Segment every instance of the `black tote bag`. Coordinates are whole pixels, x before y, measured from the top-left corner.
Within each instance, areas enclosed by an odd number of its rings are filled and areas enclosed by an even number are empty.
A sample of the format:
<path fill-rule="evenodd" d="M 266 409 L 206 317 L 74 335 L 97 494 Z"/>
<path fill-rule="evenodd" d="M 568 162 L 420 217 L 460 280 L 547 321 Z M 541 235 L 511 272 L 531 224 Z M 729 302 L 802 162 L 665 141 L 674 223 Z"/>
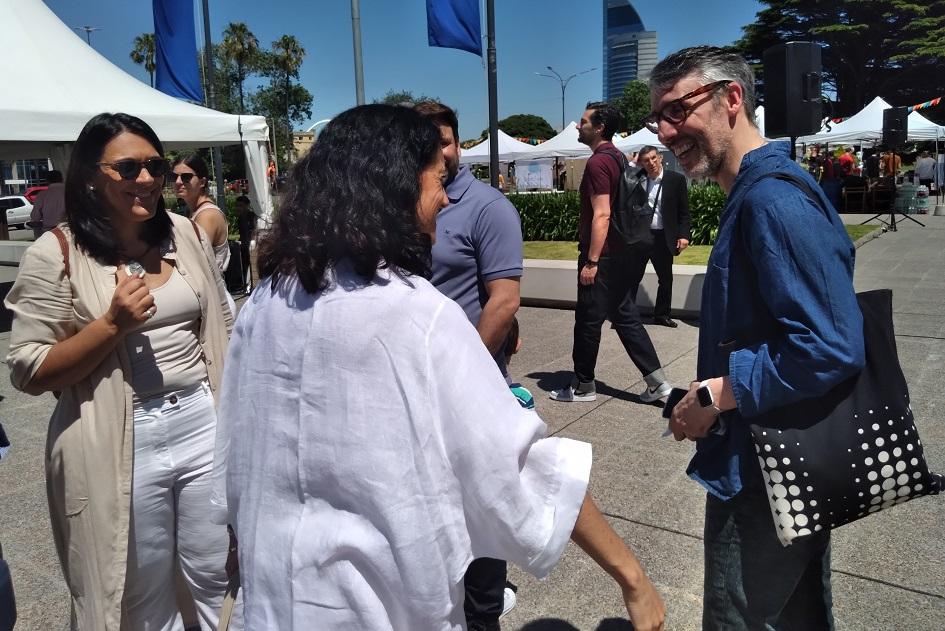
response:
<path fill-rule="evenodd" d="M 775 528 L 782 544 L 788 546 L 793 540 L 826 529 L 832 529 L 918 497 L 940 492 L 943 477 L 930 473 L 914 421 L 907 385 L 898 358 L 893 326 L 891 289 L 883 289 L 858 293 L 857 300 L 863 316 L 866 363 L 862 371 L 821 396 L 791 404 L 747 419 L 767 491 Z M 785 174 L 770 174 L 798 186 L 819 206 L 818 199 L 804 181 Z"/>
<path fill-rule="evenodd" d="M 822 396 L 785 406 L 749 419 L 754 446 L 763 473 L 775 527 L 782 544 L 789 545 L 794 539 L 825 529 L 832 529 L 911 499 L 940 492 L 941 478 L 930 473 L 924 456 L 922 442 L 915 426 L 906 383 L 898 359 L 892 323 L 892 291 L 885 289 L 856 294 L 863 315 L 866 364 L 860 374 L 845 381 Z"/>

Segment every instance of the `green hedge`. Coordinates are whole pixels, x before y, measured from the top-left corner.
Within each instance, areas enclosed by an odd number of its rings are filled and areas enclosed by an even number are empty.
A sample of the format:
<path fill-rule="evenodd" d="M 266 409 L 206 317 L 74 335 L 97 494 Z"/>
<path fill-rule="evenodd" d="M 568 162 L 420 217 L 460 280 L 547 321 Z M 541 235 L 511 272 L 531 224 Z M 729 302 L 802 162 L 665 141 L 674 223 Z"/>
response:
<path fill-rule="evenodd" d="M 575 241 L 578 237 L 578 221 L 580 202 L 578 193 L 573 191 L 559 193 L 525 194 L 509 194 L 508 198 L 518 211 L 521 219 L 523 238 L 528 241 Z"/>
<path fill-rule="evenodd" d="M 726 196 L 723 190 L 714 182 L 691 183 L 689 189 L 689 199 L 691 223 L 692 245 L 713 245 L 717 236 L 720 217 L 726 201 Z"/>
<path fill-rule="evenodd" d="M 569 191 L 564 193 L 520 194 L 510 194 L 508 198 L 520 213 L 524 241 L 573 241 L 577 239 L 580 204 L 578 192 Z M 716 183 L 692 183 L 689 188 L 689 199 L 693 238 L 692 245 L 710 245 L 714 243 L 717 233 L 720 215 L 725 203 L 726 195 Z"/>

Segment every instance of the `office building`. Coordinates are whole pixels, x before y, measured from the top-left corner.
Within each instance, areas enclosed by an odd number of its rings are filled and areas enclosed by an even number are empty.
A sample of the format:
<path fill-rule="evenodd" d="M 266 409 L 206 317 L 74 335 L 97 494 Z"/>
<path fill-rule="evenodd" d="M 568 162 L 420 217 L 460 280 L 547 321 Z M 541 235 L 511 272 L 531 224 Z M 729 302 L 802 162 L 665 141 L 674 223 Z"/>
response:
<path fill-rule="evenodd" d="M 603 0 L 603 99 L 609 101 L 621 96 L 625 85 L 634 80 L 646 80 L 657 61 L 657 31 L 646 31 L 641 19 L 629 0 Z"/>

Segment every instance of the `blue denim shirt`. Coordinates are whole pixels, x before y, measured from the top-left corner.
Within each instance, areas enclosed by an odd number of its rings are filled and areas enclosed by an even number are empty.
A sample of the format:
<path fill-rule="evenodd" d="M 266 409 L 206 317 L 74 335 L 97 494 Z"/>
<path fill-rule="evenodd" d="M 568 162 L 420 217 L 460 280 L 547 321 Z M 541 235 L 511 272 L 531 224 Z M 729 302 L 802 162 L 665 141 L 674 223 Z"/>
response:
<path fill-rule="evenodd" d="M 697 440 L 697 450 L 686 472 L 720 499 L 730 499 L 742 489 L 742 473 L 756 466 L 748 428 L 751 418 L 780 406 L 822 394 L 862 369 L 865 362 L 862 318 L 852 284 L 855 250 L 840 219 L 815 181 L 789 158 L 789 143 L 769 143 L 745 155 L 721 217 L 718 235 L 708 263 L 702 294 L 697 372 L 698 380 L 729 375 L 738 409 L 725 413 L 727 432 Z M 758 179 L 771 172 L 789 172 L 807 182 L 820 199 L 827 213 L 794 184 L 770 177 Z"/>

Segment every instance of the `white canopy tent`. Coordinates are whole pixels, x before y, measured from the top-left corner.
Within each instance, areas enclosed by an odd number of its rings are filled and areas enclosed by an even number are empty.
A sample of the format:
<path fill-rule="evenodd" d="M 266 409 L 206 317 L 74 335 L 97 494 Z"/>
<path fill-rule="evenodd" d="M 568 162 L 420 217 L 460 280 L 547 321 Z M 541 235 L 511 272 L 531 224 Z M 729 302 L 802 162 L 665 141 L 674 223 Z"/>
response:
<path fill-rule="evenodd" d="M 498 150 L 500 162 L 508 162 L 523 159 L 533 159 L 530 157 L 534 146 L 518 141 L 499 129 L 498 134 Z M 488 164 L 490 160 L 490 138 L 487 139 L 476 145 L 461 152 L 460 159 L 460 164 Z"/>
<path fill-rule="evenodd" d="M 614 138 L 614 145 L 624 153 L 637 151 L 643 147 L 649 145 L 655 148 L 659 151 L 665 151 L 666 147 L 660 143 L 656 134 L 644 127 L 634 133 L 622 138 Z"/>
<path fill-rule="evenodd" d="M 273 209 L 266 171 L 269 162 L 267 149 L 268 127 L 264 117 L 252 115 L 230 115 L 181 101 L 155 90 L 124 72 L 94 50 L 66 25 L 40 0 L 0 0 L 0 41 L 4 42 L 5 55 L 0 56 L 0 73 L 6 86 L 19 88 L 4 90 L 0 96 L 0 160 L 42 157 L 51 158 L 55 168 L 64 171 L 68 163 L 72 144 L 87 121 L 101 112 L 124 112 L 142 118 L 153 128 L 166 148 L 179 149 L 240 144 L 244 149 L 251 197 L 262 218 L 268 222 Z"/>
<path fill-rule="evenodd" d="M 531 147 L 529 159 L 548 158 L 575 158 L 586 157 L 590 155 L 590 151 L 588 147 L 578 141 L 577 125 L 573 120 L 560 132 L 552 138 L 542 143 Z"/>
<path fill-rule="evenodd" d="M 828 131 L 827 124 L 819 133 L 798 138 L 798 142 L 809 143 L 828 143 L 833 144 L 880 141 L 882 137 L 883 119 L 883 111 L 891 107 L 885 100 L 878 96 L 859 112 L 840 123 L 830 123 Z M 912 111 L 908 116 L 908 140 L 914 141 L 944 139 L 945 135 L 945 126 L 937 125 L 916 111 Z"/>

